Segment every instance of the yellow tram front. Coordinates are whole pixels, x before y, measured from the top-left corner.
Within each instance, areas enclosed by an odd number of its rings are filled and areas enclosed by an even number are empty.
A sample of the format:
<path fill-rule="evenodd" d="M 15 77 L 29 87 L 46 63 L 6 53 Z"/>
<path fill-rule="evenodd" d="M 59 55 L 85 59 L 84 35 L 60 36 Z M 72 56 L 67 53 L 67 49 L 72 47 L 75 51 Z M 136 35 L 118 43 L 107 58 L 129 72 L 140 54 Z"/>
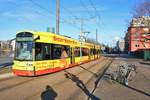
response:
<path fill-rule="evenodd" d="M 13 68 L 13 72 L 17 75 L 33 76 L 34 76 L 35 72 L 34 62 L 35 58 L 34 59 L 35 51 L 35 42 L 34 42 L 35 40 L 34 35 L 30 32 L 21 32 L 17 34 L 16 37 L 16 44 L 15 48 L 16 48 L 15 52 L 14 63 Z"/>
<path fill-rule="evenodd" d="M 19 32 L 16 36 L 16 46 L 14 62 L 13 69 L 14 74 L 22 76 L 35 76 L 50 73 L 54 72 L 59 71 L 72 66 L 76 64 L 73 61 L 74 57 L 70 55 L 72 51 L 71 47 L 73 47 L 74 46 L 70 44 L 78 44 L 73 39 L 67 38 L 62 36 L 47 32 Z M 65 55 L 67 55 L 66 57 L 62 59 L 62 55 L 64 48 L 66 53 Z"/>

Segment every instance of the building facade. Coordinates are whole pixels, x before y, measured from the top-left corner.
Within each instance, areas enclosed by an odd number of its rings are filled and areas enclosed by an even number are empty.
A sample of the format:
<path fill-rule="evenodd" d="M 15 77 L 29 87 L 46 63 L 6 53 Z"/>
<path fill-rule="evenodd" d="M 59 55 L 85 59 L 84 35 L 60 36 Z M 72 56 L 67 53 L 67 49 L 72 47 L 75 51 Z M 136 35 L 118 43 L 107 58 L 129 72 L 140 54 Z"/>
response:
<path fill-rule="evenodd" d="M 129 27 L 128 28 L 125 38 L 126 46 L 125 45 L 126 49 L 126 51 L 128 46 L 128 50 L 131 52 L 133 52 L 142 51 L 146 49 L 150 49 L 150 17 L 148 16 L 140 16 L 142 17 L 133 18 L 131 22 Z"/>
<path fill-rule="evenodd" d="M 150 49 L 150 39 L 149 41 L 150 37 L 149 29 L 145 27 L 129 27 L 128 30 L 129 34 L 130 32 L 130 37 L 129 50 L 132 52 L 134 52 L 146 49 Z"/>
<path fill-rule="evenodd" d="M 0 41 L 0 56 L 9 56 L 13 57 L 14 56 L 15 46 L 15 39 L 10 39 L 12 40 L 6 40 Z"/>

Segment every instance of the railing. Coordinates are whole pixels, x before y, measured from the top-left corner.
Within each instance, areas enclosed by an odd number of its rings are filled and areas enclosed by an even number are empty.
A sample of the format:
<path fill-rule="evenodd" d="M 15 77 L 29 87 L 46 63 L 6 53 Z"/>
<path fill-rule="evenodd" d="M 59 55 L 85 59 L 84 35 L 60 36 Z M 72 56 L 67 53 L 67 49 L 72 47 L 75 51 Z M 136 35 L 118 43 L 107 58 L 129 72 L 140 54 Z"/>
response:
<path fill-rule="evenodd" d="M 8 62 L 6 63 L 0 64 L 0 69 L 5 68 L 9 66 L 13 65 L 13 62 Z"/>

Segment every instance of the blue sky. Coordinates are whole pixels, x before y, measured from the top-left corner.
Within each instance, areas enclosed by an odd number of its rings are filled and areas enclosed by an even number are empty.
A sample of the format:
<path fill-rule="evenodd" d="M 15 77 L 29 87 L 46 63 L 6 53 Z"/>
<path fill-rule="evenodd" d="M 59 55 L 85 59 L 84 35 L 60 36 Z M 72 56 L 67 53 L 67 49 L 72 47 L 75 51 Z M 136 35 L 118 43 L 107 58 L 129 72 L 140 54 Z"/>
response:
<path fill-rule="evenodd" d="M 98 30 L 98 40 L 99 42 L 111 45 L 113 44 L 115 40 L 121 37 L 124 37 L 125 32 L 127 29 L 127 25 L 130 20 L 131 20 L 132 16 L 131 12 L 135 5 L 136 4 L 142 2 L 142 0 L 64 0 L 60 0 L 60 8 L 61 6 L 60 14 L 60 18 L 61 22 L 60 27 L 60 32 L 61 34 L 70 36 L 78 40 L 78 36 L 80 32 L 81 20 L 80 20 L 82 17 L 84 25 L 83 28 L 84 31 L 88 31 L 91 33 L 87 36 L 90 38 L 95 38 L 95 33 L 96 27 Z M 47 26 L 48 27 L 55 27 L 55 19 L 56 21 L 55 14 L 55 0 L 32 0 L 33 2 L 30 0 L 0 0 L 0 30 L 1 37 L 0 35 L 0 40 L 4 40 L 11 39 L 15 37 L 16 32 L 24 30 L 46 31 Z M 92 1 L 100 17 L 100 26 L 99 28 L 97 24 L 98 18 L 93 7 L 90 2 L 91 1 Z M 76 18 L 74 17 L 78 17 L 78 19 Z"/>

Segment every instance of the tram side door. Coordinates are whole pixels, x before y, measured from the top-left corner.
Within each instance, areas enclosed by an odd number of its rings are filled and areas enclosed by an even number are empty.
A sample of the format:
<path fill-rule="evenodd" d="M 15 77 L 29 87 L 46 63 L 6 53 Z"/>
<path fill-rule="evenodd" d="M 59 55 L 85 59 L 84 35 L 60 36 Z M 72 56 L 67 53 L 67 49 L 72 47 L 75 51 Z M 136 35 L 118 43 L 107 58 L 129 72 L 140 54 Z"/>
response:
<path fill-rule="evenodd" d="M 71 57 L 70 55 L 71 59 L 71 64 L 74 64 L 75 62 L 74 51 L 73 53 L 74 49 L 74 48 L 71 47 L 71 53 L 70 51 Z"/>

